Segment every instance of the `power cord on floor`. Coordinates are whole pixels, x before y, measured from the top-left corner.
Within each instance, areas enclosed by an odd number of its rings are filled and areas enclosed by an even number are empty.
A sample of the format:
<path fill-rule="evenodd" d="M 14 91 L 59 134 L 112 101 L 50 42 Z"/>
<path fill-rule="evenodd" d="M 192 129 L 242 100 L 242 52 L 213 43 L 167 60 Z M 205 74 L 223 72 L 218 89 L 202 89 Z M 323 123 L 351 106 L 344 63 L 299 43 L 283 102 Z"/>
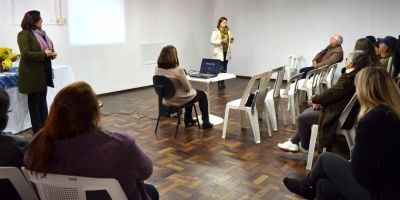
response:
<path fill-rule="evenodd" d="M 106 113 L 101 113 L 103 112 L 99 113 L 103 116 L 119 115 L 126 115 L 131 116 L 135 114 L 136 114 L 135 118 L 138 119 L 148 118 L 152 120 L 156 120 L 158 119 L 145 115 L 140 115 L 138 110 L 137 112 L 136 110 L 132 112 L 122 112 Z"/>

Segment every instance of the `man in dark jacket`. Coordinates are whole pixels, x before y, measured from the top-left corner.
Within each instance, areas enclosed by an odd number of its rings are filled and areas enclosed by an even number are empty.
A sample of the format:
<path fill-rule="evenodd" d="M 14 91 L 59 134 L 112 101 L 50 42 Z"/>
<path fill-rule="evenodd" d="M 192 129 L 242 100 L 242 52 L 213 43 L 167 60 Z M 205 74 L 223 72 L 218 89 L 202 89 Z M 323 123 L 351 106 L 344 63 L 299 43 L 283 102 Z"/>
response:
<path fill-rule="evenodd" d="M 334 35 L 330 38 L 330 43 L 326 48 L 321 51 L 313 58 L 312 62 L 312 66 L 308 67 L 303 67 L 305 68 L 300 69 L 300 73 L 304 73 L 303 78 L 306 76 L 307 72 L 312 71 L 310 70 L 316 69 L 322 66 L 329 65 L 331 65 L 342 61 L 343 59 L 343 50 L 341 45 L 343 41 L 343 37 L 341 35 L 338 34 Z"/>

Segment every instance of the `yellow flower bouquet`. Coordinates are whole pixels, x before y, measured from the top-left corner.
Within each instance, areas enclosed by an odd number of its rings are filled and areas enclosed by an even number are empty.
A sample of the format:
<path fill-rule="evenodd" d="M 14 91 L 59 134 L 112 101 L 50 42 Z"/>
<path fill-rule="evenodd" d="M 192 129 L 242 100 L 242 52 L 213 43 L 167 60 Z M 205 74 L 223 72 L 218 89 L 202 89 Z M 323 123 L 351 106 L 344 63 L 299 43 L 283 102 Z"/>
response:
<path fill-rule="evenodd" d="M 0 62 L 1 64 L 0 69 L 1 69 L 0 71 L 8 71 L 12 66 L 12 62 L 16 61 L 17 59 L 17 54 L 12 52 L 12 49 L 10 48 L 9 48 L 4 47 L 0 48 Z"/>

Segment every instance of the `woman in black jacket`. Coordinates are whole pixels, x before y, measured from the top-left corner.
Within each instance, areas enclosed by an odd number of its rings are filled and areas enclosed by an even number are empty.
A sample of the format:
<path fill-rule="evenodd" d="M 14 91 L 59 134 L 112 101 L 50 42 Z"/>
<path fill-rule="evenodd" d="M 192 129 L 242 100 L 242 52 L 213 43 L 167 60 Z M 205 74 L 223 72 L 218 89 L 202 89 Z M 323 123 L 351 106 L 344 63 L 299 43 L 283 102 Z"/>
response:
<path fill-rule="evenodd" d="M 358 73 L 355 80 L 357 98 L 360 104 L 360 111 L 358 117 L 359 121 L 356 130 L 356 140 L 351 153 L 350 162 L 332 153 L 324 153 L 319 157 L 310 174 L 300 181 L 286 177 L 283 181 L 286 187 L 291 191 L 305 198 L 312 199 L 316 197 L 319 199 L 346 199 L 357 200 L 380 199 L 385 200 L 398 199 L 397 183 L 400 178 L 400 172 L 398 168 L 400 157 L 398 153 L 398 143 L 400 140 L 400 106 L 397 101 L 400 99 L 400 90 L 385 69 L 377 67 L 367 67 Z"/>

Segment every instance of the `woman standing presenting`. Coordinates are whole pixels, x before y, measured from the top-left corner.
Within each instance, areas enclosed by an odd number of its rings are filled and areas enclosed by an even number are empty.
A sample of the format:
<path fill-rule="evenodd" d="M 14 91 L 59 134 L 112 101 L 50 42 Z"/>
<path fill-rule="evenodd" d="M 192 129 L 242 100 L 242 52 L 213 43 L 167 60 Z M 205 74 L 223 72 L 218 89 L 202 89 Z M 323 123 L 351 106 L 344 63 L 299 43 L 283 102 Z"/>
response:
<path fill-rule="evenodd" d="M 214 59 L 218 59 L 222 61 L 222 68 L 223 66 L 222 72 L 227 72 L 227 68 L 228 60 L 231 59 L 230 43 L 232 43 L 234 39 L 227 24 L 227 18 L 225 17 L 221 17 L 218 21 L 217 28 L 213 30 L 210 41 L 212 45 L 213 50 L 212 48 L 213 57 Z M 225 87 L 224 81 L 219 81 L 218 84 L 218 88 L 220 89 L 224 89 Z"/>
<path fill-rule="evenodd" d="M 36 133 L 44 126 L 48 113 L 46 98 L 47 92 L 47 86 L 54 87 L 52 76 L 52 71 L 51 60 L 56 58 L 57 54 L 53 50 L 53 43 L 42 29 L 43 20 L 41 19 L 40 12 L 35 10 L 33 10 L 26 13 L 21 23 L 22 30 L 18 35 L 18 43 L 21 54 L 21 58 L 19 66 L 19 89 L 20 93 L 28 94 L 28 104 L 32 127 L 32 131 Z"/>

